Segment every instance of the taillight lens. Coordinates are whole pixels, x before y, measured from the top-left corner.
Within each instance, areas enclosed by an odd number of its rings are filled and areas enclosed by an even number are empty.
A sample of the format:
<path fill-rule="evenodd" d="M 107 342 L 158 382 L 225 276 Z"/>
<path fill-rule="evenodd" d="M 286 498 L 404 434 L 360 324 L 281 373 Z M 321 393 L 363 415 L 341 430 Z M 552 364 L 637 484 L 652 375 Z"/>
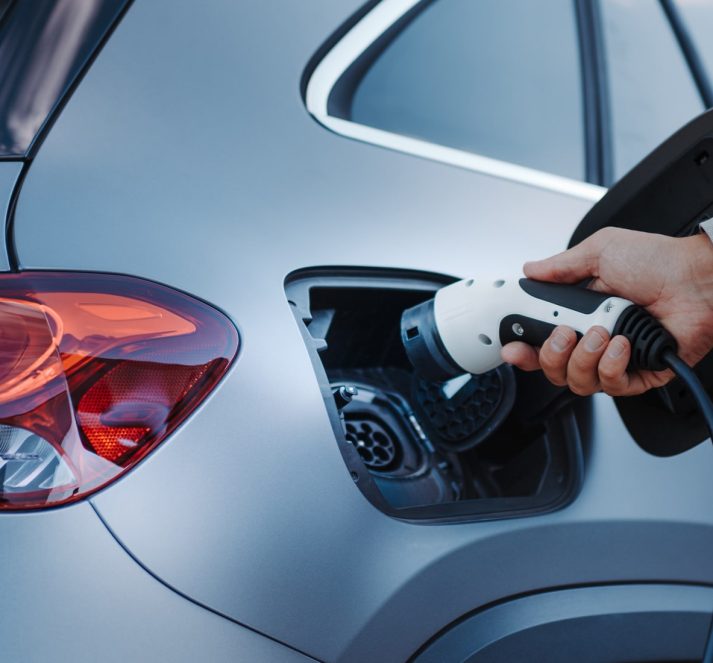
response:
<path fill-rule="evenodd" d="M 170 288 L 132 277 L 98 274 L 51 272 L 26 272 L 0 275 L 0 509 L 36 508 L 63 504 L 86 496 L 124 473 L 160 443 L 201 403 L 227 370 L 238 349 L 238 333 L 229 319 L 211 306 Z"/>

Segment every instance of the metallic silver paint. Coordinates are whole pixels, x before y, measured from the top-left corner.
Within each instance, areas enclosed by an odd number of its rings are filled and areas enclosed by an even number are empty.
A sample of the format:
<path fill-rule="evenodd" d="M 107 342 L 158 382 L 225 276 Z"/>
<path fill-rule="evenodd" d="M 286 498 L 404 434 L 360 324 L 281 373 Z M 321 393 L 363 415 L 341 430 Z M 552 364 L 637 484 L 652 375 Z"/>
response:
<path fill-rule="evenodd" d="M 581 418 L 589 451 L 583 492 L 571 507 L 553 514 L 519 520 L 436 526 L 411 524 L 387 518 L 368 503 L 352 481 L 339 454 L 307 353 L 284 296 L 283 278 L 295 268 L 327 264 L 392 266 L 445 272 L 455 275 L 517 273 L 525 260 L 562 250 L 589 202 L 354 141 L 326 131 L 307 114 L 297 88 L 303 67 L 324 38 L 361 4 L 356 0 L 205 2 L 156 0 L 135 3 L 50 133 L 26 180 L 17 212 L 17 244 L 24 267 L 91 269 L 131 273 L 169 283 L 222 306 L 239 324 L 244 342 L 236 367 L 209 401 L 159 451 L 92 501 L 125 546 L 156 575 L 193 599 L 324 660 L 404 660 L 434 633 L 477 606 L 521 592 L 580 582 L 679 580 L 694 583 L 713 583 L 712 448 L 703 445 L 668 461 L 648 456 L 630 439 L 612 402 L 604 396 L 592 399 L 591 425 Z M 49 526 L 60 511 L 0 518 L 0 541 L 17 541 L 29 520 L 49 524 L 40 537 L 46 551 L 68 539 L 66 530 Z M 58 548 L 60 560 L 97 544 L 94 525 L 74 533 L 72 550 Z M 7 546 L 14 565 L 32 543 Z M 33 584 L 27 596 L 42 597 L 44 586 Z M 53 576 L 58 594 L 65 585 L 61 577 Z M 117 575 L 115 586 L 133 588 Z"/>
<path fill-rule="evenodd" d="M 3 514 L 0 520 L 0 576 L 2 580 L 0 634 L 0 660 L 27 663 L 45 663 L 49 661 L 84 663 L 119 663 L 146 661 L 169 661 L 177 663 L 247 661 L 296 662 L 310 659 L 187 601 L 148 574 L 121 549 L 86 502 L 42 513 Z"/>
<path fill-rule="evenodd" d="M 416 658 L 417 663 L 439 663 L 456 660 L 463 663 L 495 663 L 536 660 L 551 663 L 599 663 L 603 660 L 665 660 L 672 661 L 695 660 L 701 656 L 710 619 L 713 590 L 708 587 L 663 584 L 655 585 L 639 584 L 573 588 L 529 596 L 491 607 L 464 620 L 441 637 Z M 553 636 L 553 625 L 559 625 L 559 633 Z"/>
<path fill-rule="evenodd" d="M 0 161 L 0 227 L 4 236 L 6 224 L 6 219 L 13 191 L 18 178 L 22 169 L 22 163 L 15 161 Z M 3 240 L 0 244 L 0 271 L 7 271 L 10 267 L 10 263 L 6 245 Z"/>

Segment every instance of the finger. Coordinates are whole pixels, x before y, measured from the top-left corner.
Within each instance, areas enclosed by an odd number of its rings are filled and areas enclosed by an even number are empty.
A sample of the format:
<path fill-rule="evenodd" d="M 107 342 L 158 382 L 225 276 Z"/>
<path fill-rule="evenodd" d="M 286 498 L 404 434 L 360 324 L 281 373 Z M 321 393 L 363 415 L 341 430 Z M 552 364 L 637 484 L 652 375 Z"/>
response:
<path fill-rule="evenodd" d="M 523 269 L 526 276 L 533 279 L 545 281 L 567 283 L 574 283 L 593 276 L 597 276 L 599 257 L 604 247 L 611 239 L 609 229 L 603 229 L 567 251 L 543 260 L 525 263 Z"/>
<path fill-rule="evenodd" d="M 598 370 L 600 385 L 603 391 L 612 396 L 632 395 L 641 392 L 642 385 L 640 380 L 633 381 L 632 376 L 627 373 L 627 369 L 631 353 L 631 347 L 629 341 L 623 336 L 615 336 L 609 343 L 599 363 Z"/>
<path fill-rule="evenodd" d="M 543 371 L 548 379 L 557 386 L 565 386 L 567 382 L 567 365 L 572 351 L 576 345 L 577 337 L 574 330 L 565 326 L 558 326 L 544 343 L 539 353 L 539 361 Z"/>
<path fill-rule="evenodd" d="M 507 344 L 502 348 L 501 355 L 504 362 L 516 366 L 522 370 L 527 371 L 539 370 L 541 368 L 539 363 L 537 350 L 531 346 L 521 342 L 513 342 Z"/>
<path fill-rule="evenodd" d="M 610 337 L 606 329 L 600 326 L 595 326 L 588 331 L 579 342 L 572 353 L 567 366 L 567 382 L 570 389 L 575 394 L 585 396 L 598 392 L 600 388 L 600 382 L 598 372 L 598 365 L 607 347 Z"/>

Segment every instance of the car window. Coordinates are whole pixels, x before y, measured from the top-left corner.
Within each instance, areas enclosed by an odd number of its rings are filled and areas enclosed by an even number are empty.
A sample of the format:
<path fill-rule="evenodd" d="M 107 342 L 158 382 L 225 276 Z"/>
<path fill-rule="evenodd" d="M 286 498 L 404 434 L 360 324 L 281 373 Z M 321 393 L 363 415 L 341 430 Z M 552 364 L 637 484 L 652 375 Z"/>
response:
<path fill-rule="evenodd" d="M 685 26 L 706 69 L 709 80 L 713 80 L 713 40 L 711 36 L 713 29 L 713 3 L 709 0 L 674 0 L 674 4 L 678 9 L 684 21 Z"/>
<path fill-rule="evenodd" d="M 371 64 L 353 89 L 347 119 L 372 127 L 582 180 L 585 166 L 582 89 L 575 13 L 573 0 L 436 0 L 415 16 Z"/>
<path fill-rule="evenodd" d="M 678 43 L 659 2 L 636 0 L 602 0 L 601 5 L 605 53 L 609 86 L 614 176 L 618 179 L 664 139 L 705 108 Z"/>
<path fill-rule="evenodd" d="M 3 74 L 0 84 L 0 157 L 25 157 L 43 124 L 68 90 L 114 20 L 128 0 L 17 0 L 12 3 L 0 2 L 0 58 Z"/>

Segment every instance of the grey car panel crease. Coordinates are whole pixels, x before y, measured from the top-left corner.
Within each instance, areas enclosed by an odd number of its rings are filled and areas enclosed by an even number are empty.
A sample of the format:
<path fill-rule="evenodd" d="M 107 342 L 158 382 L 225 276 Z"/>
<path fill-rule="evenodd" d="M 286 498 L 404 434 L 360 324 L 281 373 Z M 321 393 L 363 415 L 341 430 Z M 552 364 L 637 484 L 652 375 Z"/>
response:
<path fill-rule="evenodd" d="M 102 607 L 135 625 L 142 644 L 95 627 L 73 660 L 96 660 L 107 646 L 119 660 L 264 660 L 395 661 L 409 658 L 434 636 L 468 614 L 504 599 L 585 585 L 635 584 L 700 586 L 713 584 L 713 485 L 710 480 L 713 450 L 704 444 L 670 460 L 650 456 L 633 441 L 610 398 L 598 394 L 583 405 L 578 421 L 584 449 L 584 478 L 577 499 L 561 510 L 525 518 L 434 525 L 391 518 L 372 505 L 357 488 L 340 454 L 308 352 L 284 292 L 285 277 L 298 269 L 328 265 L 416 270 L 451 275 L 518 273 L 524 261 L 563 250 L 592 201 L 346 139 L 321 127 L 307 112 L 298 86 L 306 63 L 326 37 L 361 5 L 357 0 L 310 0 L 305 2 L 148 0 L 133 3 L 45 139 L 27 175 L 15 212 L 14 237 L 20 268 L 90 270 L 132 274 L 171 285 L 220 306 L 240 327 L 241 355 L 219 388 L 168 441 L 120 480 L 87 501 L 52 511 L 0 517 L 4 596 L 22 596 L 20 606 L 7 604 L 0 636 L 22 660 L 46 660 L 50 652 L 70 652 L 68 643 L 23 652 L 19 646 L 49 627 L 53 633 L 73 630 L 84 609 L 92 625 Z M 670 612 L 692 614 L 704 630 L 699 595 L 684 595 Z M 32 610 L 50 586 L 57 610 Z M 34 635 L 16 630 L 16 621 L 34 625 Z M 650 594 L 666 602 L 671 591 Z"/>

